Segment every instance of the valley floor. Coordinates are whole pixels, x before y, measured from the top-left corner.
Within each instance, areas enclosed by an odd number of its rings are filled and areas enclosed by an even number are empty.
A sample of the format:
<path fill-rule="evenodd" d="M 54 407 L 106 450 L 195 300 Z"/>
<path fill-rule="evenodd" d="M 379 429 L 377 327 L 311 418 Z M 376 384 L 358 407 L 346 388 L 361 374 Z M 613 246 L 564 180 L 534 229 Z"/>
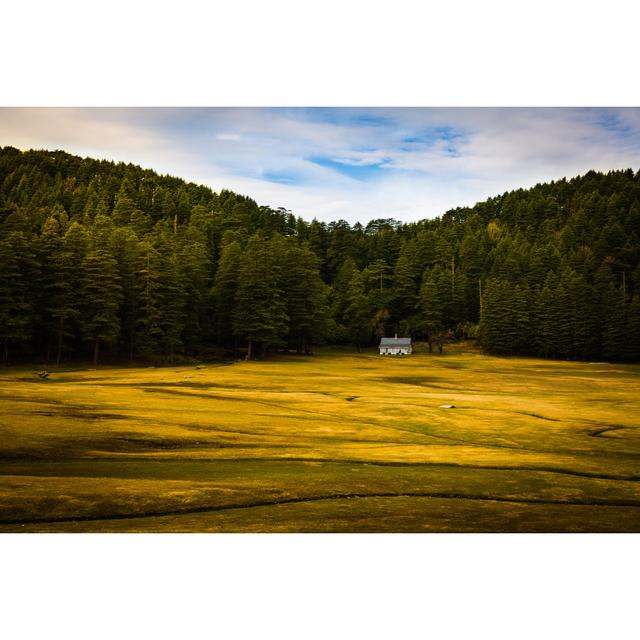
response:
<path fill-rule="evenodd" d="M 640 532 L 640 365 L 564 362 L 484 356 L 472 350 L 454 349 L 443 356 L 420 353 L 404 358 L 327 351 L 312 357 L 278 357 L 268 361 L 222 365 L 56 371 L 43 381 L 30 370 L 8 369 L 0 373 L 0 531 L 88 532 L 321 532 Z"/>

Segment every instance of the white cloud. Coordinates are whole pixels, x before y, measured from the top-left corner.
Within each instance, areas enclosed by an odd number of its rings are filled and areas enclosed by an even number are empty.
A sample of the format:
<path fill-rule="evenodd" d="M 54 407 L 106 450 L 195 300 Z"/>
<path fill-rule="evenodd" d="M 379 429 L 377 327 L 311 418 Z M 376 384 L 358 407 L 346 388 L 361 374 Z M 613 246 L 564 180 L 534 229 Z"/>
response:
<path fill-rule="evenodd" d="M 238 141 L 242 139 L 240 135 L 232 133 L 219 133 L 215 136 L 217 140 L 230 141 Z"/>
<path fill-rule="evenodd" d="M 0 143 L 24 148 L 61 148 L 74 153 L 131 162 L 221 189 L 230 188 L 255 198 L 259 203 L 286 207 L 307 219 L 365 221 L 382 216 L 410 220 L 436 216 L 455 206 L 469 205 L 504 191 L 589 171 L 640 167 L 640 109 L 348 109 L 315 111 L 290 109 L 223 109 L 0 109 Z M 333 160 L 361 170 L 382 166 L 375 176 L 363 181 L 314 162 L 309 158 Z"/>

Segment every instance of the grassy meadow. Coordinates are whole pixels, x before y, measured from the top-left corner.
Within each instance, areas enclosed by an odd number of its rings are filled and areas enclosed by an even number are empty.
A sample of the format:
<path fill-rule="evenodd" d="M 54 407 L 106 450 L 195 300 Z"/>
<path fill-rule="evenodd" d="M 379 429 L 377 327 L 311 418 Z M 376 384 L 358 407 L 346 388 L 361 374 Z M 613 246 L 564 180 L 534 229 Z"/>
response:
<path fill-rule="evenodd" d="M 640 532 L 640 366 L 489 357 L 461 345 L 440 356 L 421 352 L 401 359 L 369 353 L 327 351 L 311 357 L 279 356 L 267 361 L 151 368 L 50 369 L 50 378 L 41 381 L 30 368 L 0 371 L 0 532 L 494 532 Z"/>

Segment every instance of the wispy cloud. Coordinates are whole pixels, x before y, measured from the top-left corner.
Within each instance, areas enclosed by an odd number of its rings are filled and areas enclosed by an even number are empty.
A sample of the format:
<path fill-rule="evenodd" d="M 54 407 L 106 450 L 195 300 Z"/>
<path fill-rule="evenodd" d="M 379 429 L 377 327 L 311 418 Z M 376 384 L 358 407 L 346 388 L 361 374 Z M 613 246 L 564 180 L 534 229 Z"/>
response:
<path fill-rule="evenodd" d="M 242 137 L 238 134 L 232 133 L 217 133 L 215 137 L 216 137 L 217 140 L 228 141 L 240 141 Z"/>
<path fill-rule="evenodd" d="M 366 220 L 383 216 L 411 220 L 438 215 L 452 207 L 471 204 L 500 192 L 566 176 L 570 177 L 594 169 L 640 168 L 640 109 L 575 109 L 371 108 L 331 108 L 95 109 L 0 109 L 0 144 L 11 144 L 20 148 L 60 148 L 75 153 L 135 163 L 209 185 L 214 189 L 229 188 L 249 195 L 262 204 L 285 207 L 306 218 Z"/>

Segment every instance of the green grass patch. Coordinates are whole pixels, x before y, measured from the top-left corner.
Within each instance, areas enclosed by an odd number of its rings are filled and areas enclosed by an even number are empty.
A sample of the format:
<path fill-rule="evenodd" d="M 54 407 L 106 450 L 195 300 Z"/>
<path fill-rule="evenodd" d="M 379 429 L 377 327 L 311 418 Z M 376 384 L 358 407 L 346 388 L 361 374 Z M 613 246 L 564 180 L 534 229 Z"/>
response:
<path fill-rule="evenodd" d="M 192 365 L 157 368 L 102 368 L 96 371 L 53 371 L 47 380 L 32 379 L 27 371 L 7 370 L 0 381 L 0 531 L 640 531 L 640 367 L 482 356 L 474 350 L 454 349 L 444 357 L 420 353 L 400 360 L 330 349 L 312 357 L 283 356 L 264 362 L 247 362 L 197 369 Z"/>

